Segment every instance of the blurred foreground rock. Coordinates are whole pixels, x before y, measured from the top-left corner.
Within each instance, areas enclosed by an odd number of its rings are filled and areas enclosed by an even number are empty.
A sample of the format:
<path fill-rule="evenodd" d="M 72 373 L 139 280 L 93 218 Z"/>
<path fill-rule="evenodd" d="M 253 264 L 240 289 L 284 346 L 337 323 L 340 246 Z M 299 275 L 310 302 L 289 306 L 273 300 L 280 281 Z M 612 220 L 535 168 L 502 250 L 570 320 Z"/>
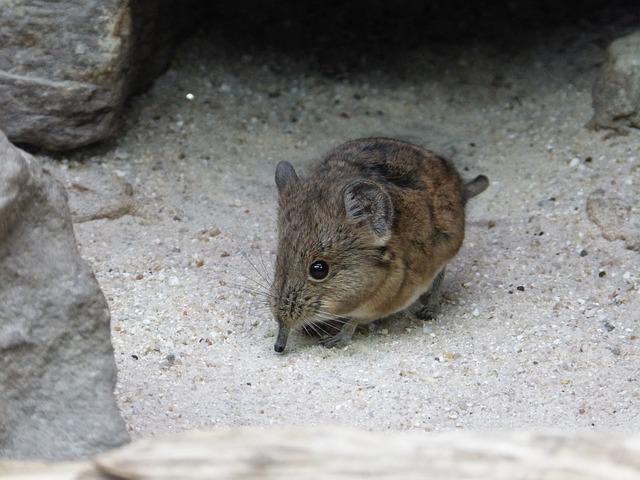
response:
<path fill-rule="evenodd" d="M 110 337 L 110 316 L 105 299 L 90 268 L 79 256 L 64 188 L 34 158 L 10 144 L 0 130 L 0 457 L 17 458 L 72 459 L 93 455 L 126 442 L 129 437 L 113 396 L 116 378 L 116 369 Z"/>
<path fill-rule="evenodd" d="M 166 0 L 65 0 L 53 2 L 44 0 L 0 0 L 0 127 L 14 143 L 24 143 L 52 150 L 62 150 L 80 147 L 107 138 L 115 131 L 119 114 L 128 95 L 142 90 L 165 68 L 170 59 L 175 41 L 192 18 L 196 18 L 192 10 L 195 1 L 173 2 Z"/>
<path fill-rule="evenodd" d="M 378 433 L 332 428 L 309 427 L 290 429 L 233 428 L 209 432 L 191 432 L 164 438 L 147 439 L 99 456 L 90 462 L 61 465 L 0 463 L 0 471 L 4 480 L 33 479 L 79 480 L 178 479 L 273 480 L 292 479 L 354 479 L 375 478 L 428 480 L 506 480 L 525 479 L 548 480 L 640 480 L 640 437 L 625 438 L 612 435 L 586 435 L 523 433 L 479 434 L 464 432 L 429 434 L 422 432 L 390 432 Z"/>
<path fill-rule="evenodd" d="M 588 126 L 595 129 L 606 128 L 622 132 L 627 127 L 640 128 L 640 31 L 616 40 L 609 46 L 607 59 L 594 85 L 592 96 L 594 115 Z"/>

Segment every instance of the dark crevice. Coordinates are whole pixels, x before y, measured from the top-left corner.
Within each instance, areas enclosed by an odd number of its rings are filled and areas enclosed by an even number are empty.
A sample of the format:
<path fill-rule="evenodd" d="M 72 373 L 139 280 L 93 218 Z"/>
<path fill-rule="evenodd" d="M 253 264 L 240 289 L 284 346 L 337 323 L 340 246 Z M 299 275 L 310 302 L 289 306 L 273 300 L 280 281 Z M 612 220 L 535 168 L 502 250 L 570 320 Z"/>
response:
<path fill-rule="evenodd" d="M 425 46 L 443 44 L 458 44 L 463 47 L 477 41 L 490 44 L 500 51 L 515 51 L 532 41 L 545 42 L 545 35 L 559 28 L 579 26 L 584 29 L 600 28 L 604 25 L 615 25 L 617 29 L 640 25 L 640 9 L 634 0 L 592 0 L 559 2 L 550 0 L 496 1 L 482 1 L 450 0 L 446 2 L 410 0 L 391 1 L 375 0 L 357 0 L 349 2 L 312 0 L 299 2 L 291 1 L 280 2 L 226 1 L 210 3 L 205 7 L 206 17 L 200 33 L 233 50 L 258 54 L 265 51 L 278 53 L 307 62 L 327 74 L 339 75 L 344 72 L 387 65 L 398 54 Z M 610 39 L 603 39 L 605 45 Z"/>

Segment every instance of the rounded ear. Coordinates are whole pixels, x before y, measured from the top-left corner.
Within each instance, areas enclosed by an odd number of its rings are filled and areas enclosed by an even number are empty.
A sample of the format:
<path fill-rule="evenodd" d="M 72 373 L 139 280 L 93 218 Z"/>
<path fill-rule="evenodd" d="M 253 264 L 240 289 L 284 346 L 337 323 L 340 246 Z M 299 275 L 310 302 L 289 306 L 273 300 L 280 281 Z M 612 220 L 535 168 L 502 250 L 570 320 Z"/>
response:
<path fill-rule="evenodd" d="M 345 189 L 343 194 L 347 221 L 351 223 L 355 223 L 364 222 L 368 223 L 375 235 L 385 242 L 389 239 L 393 222 L 393 204 L 390 196 L 379 184 L 372 181 L 364 180 L 357 180 L 348 184 Z"/>
<path fill-rule="evenodd" d="M 280 161 L 276 167 L 275 178 L 275 182 L 277 187 L 280 194 L 285 187 L 292 182 L 297 182 L 299 179 L 293 167 L 289 162 L 285 161 Z"/>

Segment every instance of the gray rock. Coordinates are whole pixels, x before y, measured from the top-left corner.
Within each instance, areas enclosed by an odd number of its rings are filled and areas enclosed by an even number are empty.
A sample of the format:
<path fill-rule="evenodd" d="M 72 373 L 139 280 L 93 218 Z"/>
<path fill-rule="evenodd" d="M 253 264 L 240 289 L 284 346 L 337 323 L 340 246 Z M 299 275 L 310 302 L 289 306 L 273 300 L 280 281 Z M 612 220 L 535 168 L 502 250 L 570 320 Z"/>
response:
<path fill-rule="evenodd" d="M 189 18 L 197 17 L 192 8 L 193 0 L 181 2 L 142 0 L 65 0 L 53 2 L 45 0 L 0 0 L 0 127 L 13 142 L 25 143 L 52 150 L 62 150 L 80 147 L 109 137 L 115 131 L 119 114 L 128 95 L 143 90 L 165 68 L 172 54 L 172 46 Z"/>
<path fill-rule="evenodd" d="M 90 268 L 79 256 L 64 188 L 34 158 L 10 144 L 4 134 L 0 132 L 0 457 L 66 459 L 88 456 L 126 442 L 128 435 L 113 395 L 116 378 L 116 370 L 110 338 L 110 314 L 104 297 Z"/>
<path fill-rule="evenodd" d="M 640 197 L 632 198 L 631 194 L 624 196 L 607 193 L 603 189 L 598 189 L 590 194 L 587 201 L 587 212 L 589 219 L 599 227 L 604 238 L 608 240 L 620 240 L 624 241 L 626 248 L 631 250 L 640 251 Z"/>
<path fill-rule="evenodd" d="M 626 127 L 640 128 L 640 31 L 616 40 L 609 46 L 607 60 L 594 84 L 592 95 L 594 114 L 588 126 L 595 129 L 608 128 L 623 133 Z"/>

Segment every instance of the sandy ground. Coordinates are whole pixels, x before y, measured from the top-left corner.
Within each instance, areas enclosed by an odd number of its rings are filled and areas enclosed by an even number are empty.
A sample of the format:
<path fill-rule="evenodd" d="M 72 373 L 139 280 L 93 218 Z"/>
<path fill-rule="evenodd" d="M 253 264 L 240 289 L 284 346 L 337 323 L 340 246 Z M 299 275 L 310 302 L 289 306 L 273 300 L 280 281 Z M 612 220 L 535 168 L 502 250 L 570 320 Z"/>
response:
<path fill-rule="evenodd" d="M 149 92 L 132 100 L 121 137 L 111 144 L 55 160 L 43 157 L 66 180 L 76 210 L 94 189 L 105 188 L 101 201 L 108 203 L 122 179 L 133 186 L 134 214 L 76 224 L 82 255 L 91 263 L 112 309 L 113 340 L 119 372 L 117 397 L 133 437 L 216 425 L 335 424 L 365 428 L 433 430 L 507 428 L 640 429 L 640 253 L 625 249 L 623 242 L 605 240 L 585 212 L 586 198 L 597 188 L 624 193 L 640 186 L 640 133 L 609 139 L 583 128 L 591 115 L 590 88 L 608 40 L 625 32 L 591 32 L 575 28 L 535 38 L 504 53 L 486 44 L 423 46 L 401 53 L 385 68 L 357 69 L 343 76 L 326 76 L 306 63 L 275 52 L 230 51 L 199 35 L 183 43 L 173 64 Z M 450 156 L 468 179 L 482 172 L 492 179 L 491 188 L 469 204 L 467 239 L 445 278 L 443 311 L 436 321 L 424 323 L 402 314 L 357 333 L 348 348 L 328 350 L 301 334 L 291 337 L 286 355 L 273 354 L 275 324 L 259 295 L 241 290 L 267 283 L 275 253 L 275 164 L 284 158 L 303 170 L 316 156 L 345 140 L 375 134 L 408 138 Z"/>

